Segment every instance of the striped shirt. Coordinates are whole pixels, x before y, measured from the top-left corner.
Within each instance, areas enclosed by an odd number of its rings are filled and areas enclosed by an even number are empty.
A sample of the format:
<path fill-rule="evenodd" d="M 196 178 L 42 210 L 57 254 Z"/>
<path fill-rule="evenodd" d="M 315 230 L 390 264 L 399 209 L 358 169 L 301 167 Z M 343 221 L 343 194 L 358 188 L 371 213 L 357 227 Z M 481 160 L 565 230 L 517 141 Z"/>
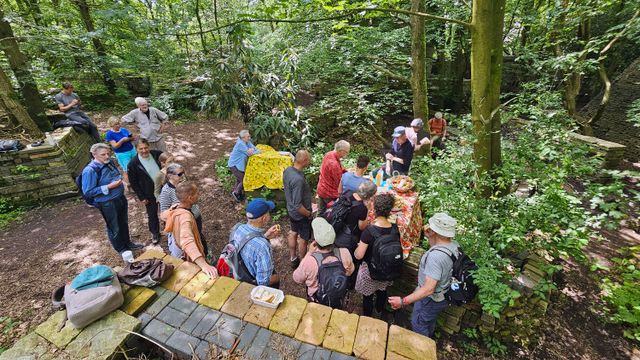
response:
<path fill-rule="evenodd" d="M 180 202 L 177 197 L 175 188 L 170 182 L 166 182 L 162 188 L 159 198 L 160 212 L 167 210 L 174 204 L 176 204 Z M 201 218 L 201 213 L 199 208 L 197 204 L 191 206 L 191 211 L 196 219 Z"/>
<path fill-rule="evenodd" d="M 256 280 L 257 285 L 269 285 L 270 279 L 273 273 L 274 268 L 272 259 L 270 243 L 265 237 L 256 237 L 248 241 L 240 253 L 244 264 L 249 272 Z M 265 233 L 262 229 L 256 228 L 247 224 L 241 224 L 233 235 L 233 243 L 236 247 L 244 237 L 251 232 Z"/>

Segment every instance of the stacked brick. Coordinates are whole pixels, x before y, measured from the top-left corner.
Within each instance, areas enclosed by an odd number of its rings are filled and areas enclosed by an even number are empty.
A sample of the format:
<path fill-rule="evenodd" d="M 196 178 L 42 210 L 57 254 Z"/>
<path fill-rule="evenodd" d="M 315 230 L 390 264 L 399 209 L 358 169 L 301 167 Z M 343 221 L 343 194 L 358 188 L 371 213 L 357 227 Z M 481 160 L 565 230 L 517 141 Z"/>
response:
<path fill-rule="evenodd" d="M 90 136 L 78 133 L 69 127 L 55 131 L 52 135 L 57 142 L 54 146 L 44 144 L 38 147 L 29 147 L 17 152 L 0 153 L 0 197 L 6 198 L 20 204 L 32 204 L 67 196 L 71 196 L 77 193 L 74 177 L 78 175 L 89 160 L 89 149 L 93 142 Z"/>

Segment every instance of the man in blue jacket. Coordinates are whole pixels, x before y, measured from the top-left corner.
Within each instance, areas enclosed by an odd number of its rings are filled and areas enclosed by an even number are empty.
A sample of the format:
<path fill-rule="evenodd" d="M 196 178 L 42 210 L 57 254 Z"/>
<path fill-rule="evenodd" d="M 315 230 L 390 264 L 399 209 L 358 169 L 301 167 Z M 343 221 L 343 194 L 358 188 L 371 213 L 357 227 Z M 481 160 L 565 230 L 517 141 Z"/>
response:
<path fill-rule="evenodd" d="M 103 143 L 95 143 L 90 149 L 93 159 L 82 171 L 82 191 L 85 197 L 91 200 L 94 206 L 99 209 L 107 225 L 107 234 L 113 248 L 122 255 L 124 260 L 129 260 L 133 258 L 131 251 L 141 249 L 143 245 L 131 242 L 129 237 L 128 220 L 128 209 L 127 200 L 124 195 L 124 188 L 121 174 L 110 160 L 110 147 Z"/>

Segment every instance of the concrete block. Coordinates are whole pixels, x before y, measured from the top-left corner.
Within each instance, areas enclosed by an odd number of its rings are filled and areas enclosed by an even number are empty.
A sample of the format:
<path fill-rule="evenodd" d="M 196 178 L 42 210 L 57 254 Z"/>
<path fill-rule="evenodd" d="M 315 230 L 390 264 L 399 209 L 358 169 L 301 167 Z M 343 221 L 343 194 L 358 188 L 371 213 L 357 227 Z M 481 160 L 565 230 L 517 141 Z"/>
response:
<path fill-rule="evenodd" d="M 295 338 L 301 341 L 316 345 L 322 344 L 329 321 L 331 316 L 332 310 L 330 307 L 314 303 L 309 303 L 306 307 L 295 334 Z"/>
<path fill-rule="evenodd" d="M 246 323 L 239 319 L 232 316 L 226 314 L 222 314 L 222 315 L 218 320 L 214 326 L 216 328 L 224 330 L 232 333 L 236 335 L 240 334 L 243 328 Z"/>
<path fill-rule="evenodd" d="M 239 342 L 236 351 L 239 353 L 245 353 L 252 345 L 254 339 L 256 335 L 261 328 L 253 324 L 246 324 L 242 330 L 239 338 Z"/>
<path fill-rule="evenodd" d="M 163 322 L 176 328 L 178 328 L 185 322 L 189 315 L 170 307 L 166 307 L 157 315 L 157 319 Z"/>
<path fill-rule="evenodd" d="M 156 292 L 151 289 L 143 287 L 133 287 L 126 292 L 124 297 L 125 297 L 124 303 L 120 309 L 129 315 L 135 316 L 147 307 L 157 296 Z"/>
<path fill-rule="evenodd" d="M 286 295 L 284 300 L 277 309 L 272 318 L 269 329 L 275 332 L 283 334 L 290 337 L 294 336 L 301 318 L 307 305 L 307 301 L 301 298 L 289 295 Z"/>
<path fill-rule="evenodd" d="M 162 286 L 171 291 L 178 292 L 200 271 L 200 267 L 193 263 L 189 262 L 183 262 L 175 267 L 174 271 L 170 277 L 166 281 L 162 283 Z M 171 256 L 166 256 L 163 260 L 164 261 Z"/>
<path fill-rule="evenodd" d="M 330 351 L 326 349 L 318 348 L 314 353 L 314 355 L 313 360 L 329 360 L 331 355 L 331 353 Z"/>
<path fill-rule="evenodd" d="M 301 343 L 301 345 L 298 351 L 296 360 L 313 360 L 313 357 L 317 347 L 313 345 L 305 343 Z"/>
<path fill-rule="evenodd" d="M 257 325 L 261 327 L 268 328 L 272 318 L 276 311 L 276 309 L 270 308 L 264 306 L 258 305 L 254 303 L 245 315 L 244 320 L 250 323 Z"/>
<path fill-rule="evenodd" d="M 59 326 L 66 316 L 66 311 L 57 311 L 44 322 L 40 324 L 36 329 L 35 332 L 43 338 L 54 344 L 57 348 L 62 349 L 74 339 L 79 334 L 81 330 L 73 328 L 70 322 L 67 320 L 64 327 L 61 331 L 58 331 Z"/>
<path fill-rule="evenodd" d="M 205 340 L 221 348 L 226 350 L 230 349 L 233 345 L 237 337 L 238 336 L 225 330 L 213 328 L 209 333 Z"/>
<path fill-rule="evenodd" d="M 151 338 L 161 343 L 165 343 L 175 330 L 175 327 L 174 327 L 156 319 L 152 319 L 146 327 L 142 330 L 142 334 Z"/>
<path fill-rule="evenodd" d="M 269 342 L 265 350 L 262 355 L 262 358 L 266 360 L 295 359 L 297 355 L 298 350 L 302 344 L 300 342 L 294 339 L 278 334 L 274 333 L 270 338 Z"/>
<path fill-rule="evenodd" d="M 387 349 L 387 353 L 394 353 L 396 354 L 412 360 L 437 360 L 435 341 L 427 337 L 392 324 L 389 330 L 389 335 Z"/>
<path fill-rule="evenodd" d="M 198 358 L 202 360 L 209 359 L 209 354 L 211 346 L 210 342 L 205 341 L 201 341 L 198 346 L 195 350 L 195 353 Z"/>
<path fill-rule="evenodd" d="M 330 360 L 356 360 L 356 358 L 342 353 L 336 352 L 331 352 Z"/>
<path fill-rule="evenodd" d="M 202 307 L 208 310 L 200 321 L 191 333 L 195 336 L 204 339 L 222 315 L 222 313 L 218 311 L 206 307 Z"/>
<path fill-rule="evenodd" d="M 144 312 L 140 314 L 136 317 L 141 321 L 141 328 L 145 328 L 153 318 L 154 317 L 145 312 Z"/>
<path fill-rule="evenodd" d="M 388 327 L 386 322 L 368 317 L 360 316 L 358 323 L 358 327 L 355 340 L 354 342 L 353 351 L 356 357 L 368 360 L 384 360 L 386 351 Z"/>
<path fill-rule="evenodd" d="M 187 315 L 191 314 L 198 306 L 197 303 L 190 300 L 183 296 L 177 295 L 168 305 L 168 306 L 183 313 Z"/>
<path fill-rule="evenodd" d="M 349 355 L 352 354 L 354 343 L 358 325 L 359 316 L 355 314 L 351 314 L 342 310 L 334 309 L 332 312 L 323 343 L 323 347 Z"/>
<path fill-rule="evenodd" d="M 243 318 L 251 306 L 252 302 L 250 296 L 251 291 L 255 286 L 248 283 L 241 283 L 234 291 L 222 307 L 221 310 L 223 312 L 239 318 Z"/>
<path fill-rule="evenodd" d="M 214 283 L 211 288 L 202 295 L 198 301 L 201 304 L 214 309 L 220 310 L 234 290 L 239 286 L 240 282 L 234 279 L 227 277 L 219 277 Z"/>
<path fill-rule="evenodd" d="M 166 343 L 166 345 L 177 352 L 181 355 L 190 357 L 195 351 L 201 341 L 201 340 L 186 333 L 180 330 L 176 330 L 169 338 Z"/>
<path fill-rule="evenodd" d="M 180 295 L 190 299 L 197 302 L 204 294 L 208 290 L 211 288 L 216 280 L 209 278 L 209 276 L 202 272 L 198 272 L 196 276 L 189 281 L 180 291 Z"/>
<path fill-rule="evenodd" d="M 159 314 L 177 295 L 174 291 L 170 291 L 160 287 L 156 287 L 155 290 L 159 297 L 147 308 L 145 312 L 149 313 L 151 316 L 155 316 Z"/>
<path fill-rule="evenodd" d="M 109 359 L 117 351 L 130 335 L 129 331 L 136 331 L 141 322 L 136 318 L 128 315 L 121 311 L 116 310 L 105 317 L 91 324 L 82 331 L 65 349 L 74 359 L 93 360 Z"/>
<path fill-rule="evenodd" d="M 9 349 L 1 353 L 0 354 L 0 360 L 10 360 L 23 359 L 27 360 L 36 359 L 40 359 L 51 350 L 52 345 L 43 338 L 34 332 L 33 332 L 21 338 Z"/>
<path fill-rule="evenodd" d="M 212 309 L 199 305 L 189 316 L 185 322 L 180 326 L 180 330 L 185 332 L 191 334 L 206 314 L 206 313 Z"/>
<path fill-rule="evenodd" d="M 260 360 L 263 352 L 269 342 L 270 339 L 273 334 L 273 332 L 263 328 L 261 328 L 256 335 L 251 346 L 245 354 L 245 358 L 251 360 Z"/>
<path fill-rule="evenodd" d="M 146 259 L 162 259 L 167 255 L 161 250 L 156 248 L 152 248 L 147 250 L 136 258 L 136 261 L 138 261 Z"/>

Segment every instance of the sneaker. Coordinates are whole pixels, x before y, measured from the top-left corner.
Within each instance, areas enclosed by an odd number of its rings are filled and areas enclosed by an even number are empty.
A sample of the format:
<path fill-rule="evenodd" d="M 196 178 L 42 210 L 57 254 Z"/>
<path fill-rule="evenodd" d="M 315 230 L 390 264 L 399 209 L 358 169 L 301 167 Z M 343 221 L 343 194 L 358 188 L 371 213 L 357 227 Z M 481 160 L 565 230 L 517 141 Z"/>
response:
<path fill-rule="evenodd" d="M 161 236 L 158 234 L 154 234 L 152 237 L 152 244 L 156 245 L 160 242 Z"/>
<path fill-rule="evenodd" d="M 235 200 L 235 201 L 239 203 L 240 201 L 241 203 L 241 197 L 237 194 L 235 192 L 231 192 L 231 194 Z"/>
<path fill-rule="evenodd" d="M 121 255 L 125 263 L 133 263 L 134 261 L 134 257 L 132 251 L 128 250 L 123 252 L 122 251 Z"/>
<path fill-rule="evenodd" d="M 297 256 L 295 259 L 291 260 L 291 266 L 293 270 L 297 269 L 297 268 L 300 264 L 300 260 Z"/>
<path fill-rule="evenodd" d="M 133 251 L 143 249 L 145 246 L 143 244 L 131 242 L 128 244 L 128 248 Z"/>

